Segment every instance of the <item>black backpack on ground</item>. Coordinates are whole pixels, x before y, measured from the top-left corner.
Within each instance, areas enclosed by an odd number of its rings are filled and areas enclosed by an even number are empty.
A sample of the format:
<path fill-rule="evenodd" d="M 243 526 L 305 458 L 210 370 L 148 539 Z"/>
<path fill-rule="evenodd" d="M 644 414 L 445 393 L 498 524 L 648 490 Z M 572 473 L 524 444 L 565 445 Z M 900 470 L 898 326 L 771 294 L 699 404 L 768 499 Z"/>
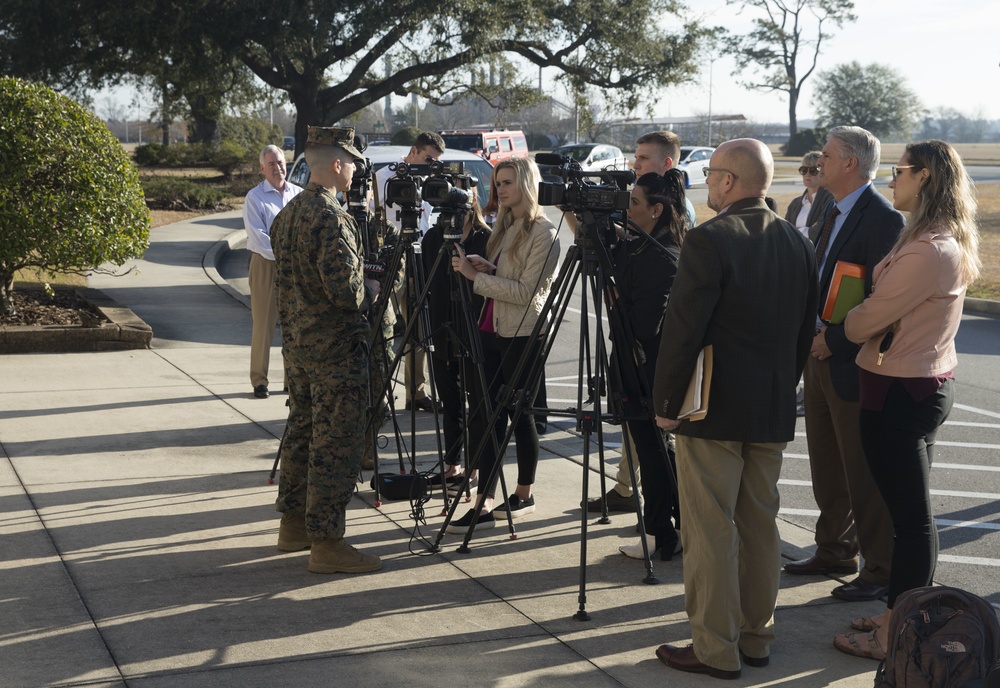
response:
<path fill-rule="evenodd" d="M 887 656 L 876 671 L 874 688 L 1000 688 L 1000 626 L 996 611 L 986 600 L 957 588 L 938 586 L 913 589 L 898 597 L 889 621 Z"/>

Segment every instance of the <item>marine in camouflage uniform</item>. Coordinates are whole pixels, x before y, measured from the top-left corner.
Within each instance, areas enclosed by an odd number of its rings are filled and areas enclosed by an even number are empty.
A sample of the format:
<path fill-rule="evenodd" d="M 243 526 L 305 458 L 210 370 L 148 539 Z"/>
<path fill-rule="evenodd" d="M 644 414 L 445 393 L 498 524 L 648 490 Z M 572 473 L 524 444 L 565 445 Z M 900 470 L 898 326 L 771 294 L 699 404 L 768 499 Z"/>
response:
<path fill-rule="evenodd" d="M 364 282 L 361 238 L 355 223 L 336 198 L 337 190 L 312 182 L 275 218 L 270 236 L 275 257 L 275 287 L 282 332 L 282 351 L 288 365 L 289 415 L 280 454 L 280 478 L 276 508 L 284 514 L 279 535 L 279 550 L 304 549 L 321 541 L 342 541 L 345 531 L 345 509 L 352 495 L 364 452 L 364 430 L 369 397 L 369 345 L 371 330 L 366 316 L 375 294 Z M 310 127 L 308 145 L 338 145 L 357 159 L 362 156 L 352 147 L 354 130 Z M 371 568 L 313 568 L 317 551 L 314 546 L 309 569 L 318 572 L 375 570 Z"/>

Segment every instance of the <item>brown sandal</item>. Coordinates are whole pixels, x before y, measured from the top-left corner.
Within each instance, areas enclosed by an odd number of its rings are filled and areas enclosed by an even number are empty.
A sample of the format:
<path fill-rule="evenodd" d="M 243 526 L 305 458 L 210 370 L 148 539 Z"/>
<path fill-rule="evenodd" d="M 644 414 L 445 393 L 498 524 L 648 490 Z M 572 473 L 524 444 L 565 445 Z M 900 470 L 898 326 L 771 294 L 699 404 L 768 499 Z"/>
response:
<path fill-rule="evenodd" d="M 868 633 L 854 633 L 843 635 L 844 634 L 837 635 L 834 639 L 834 645 L 836 649 L 848 654 L 860 657 L 878 660 L 882 660 L 886 658 L 886 651 L 879 643 L 876 637 L 876 631 L 872 631 Z M 864 642 L 858 642 L 863 637 Z"/>
<path fill-rule="evenodd" d="M 858 619 L 855 619 L 850 622 L 850 627 L 855 630 L 865 632 L 870 632 L 876 630 L 881 627 L 881 623 L 875 621 L 873 615 L 868 617 L 862 617 Z"/>

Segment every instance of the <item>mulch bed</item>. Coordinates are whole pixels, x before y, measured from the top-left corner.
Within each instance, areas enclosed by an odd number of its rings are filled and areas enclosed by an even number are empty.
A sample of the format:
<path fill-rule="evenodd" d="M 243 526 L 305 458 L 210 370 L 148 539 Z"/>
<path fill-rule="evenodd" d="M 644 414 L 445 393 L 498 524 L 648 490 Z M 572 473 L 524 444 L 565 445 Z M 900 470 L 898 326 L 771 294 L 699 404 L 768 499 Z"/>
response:
<path fill-rule="evenodd" d="M 92 325 L 95 320 L 106 321 L 85 299 L 72 290 L 57 290 L 52 297 L 40 289 L 23 290 L 15 289 L 11 295 L 16 312 L 14 316 L 7 316 L 0 313 L 0 325 L 17 326 L 59 325 L 66 326 L 78 326 L 86 322 Z"/>

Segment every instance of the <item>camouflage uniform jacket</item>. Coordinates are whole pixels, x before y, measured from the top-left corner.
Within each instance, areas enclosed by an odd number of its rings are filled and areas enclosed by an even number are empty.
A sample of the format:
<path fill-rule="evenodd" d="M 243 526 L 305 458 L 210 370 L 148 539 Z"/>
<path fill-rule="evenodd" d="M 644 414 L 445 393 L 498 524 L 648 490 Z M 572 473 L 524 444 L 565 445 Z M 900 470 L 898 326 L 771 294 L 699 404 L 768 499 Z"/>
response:
<path fill-rule="evenodd" d="M 359 342 L 366 347 L 370 336 L 370 327 L 365 314 L 371 305 L 372 291 L 364 285 L 362 243 L 355 221 L 341 206 L 332 190 L 311 182 L 303 192 L 290 201 L 274 220 L 271 230 L 271 241 L 275 259 L 275 291 L 280 319 L 284 354 L 293 366 L 324 362 L 334 365 Z"/>

